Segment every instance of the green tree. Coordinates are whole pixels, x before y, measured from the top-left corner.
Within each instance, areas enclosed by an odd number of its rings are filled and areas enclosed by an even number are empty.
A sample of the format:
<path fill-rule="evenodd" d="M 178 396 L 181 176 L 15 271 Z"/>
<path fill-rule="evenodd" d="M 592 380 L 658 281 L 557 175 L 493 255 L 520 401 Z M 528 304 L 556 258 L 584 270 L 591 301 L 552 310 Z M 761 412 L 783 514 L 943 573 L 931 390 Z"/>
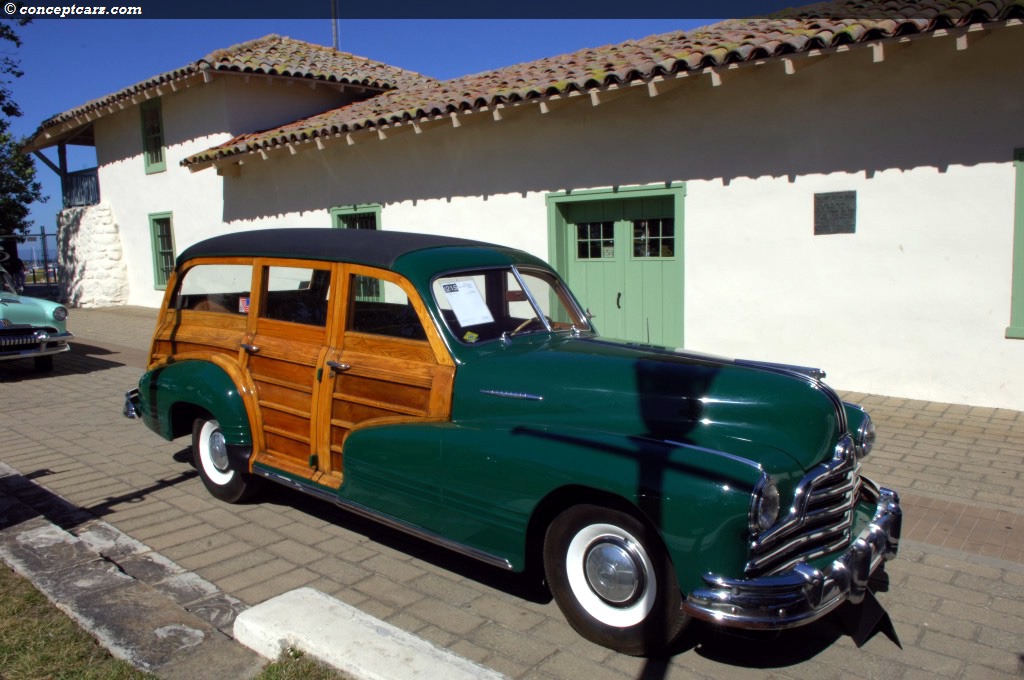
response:
<path fill-rule="evenodd" d="M 22 116 L 21 109 L 14 100 L 10 87 L 13 80 L 23 75 L 19 61 L 7 50 L 0 47 L 0 236 L 24 234 L 32 224 L 28 219 L 30 203 L 46 201 L 42 195 L 41 186 L 37 180 L 34 159 L 19 150 L 26 140 L 13 137 L 10 132 L 10 118 Z M 22 45 L 14 26 L 24 26 L 29 20 L 0 20 L 0 46 L 11 45 L 16 49 Z"/>

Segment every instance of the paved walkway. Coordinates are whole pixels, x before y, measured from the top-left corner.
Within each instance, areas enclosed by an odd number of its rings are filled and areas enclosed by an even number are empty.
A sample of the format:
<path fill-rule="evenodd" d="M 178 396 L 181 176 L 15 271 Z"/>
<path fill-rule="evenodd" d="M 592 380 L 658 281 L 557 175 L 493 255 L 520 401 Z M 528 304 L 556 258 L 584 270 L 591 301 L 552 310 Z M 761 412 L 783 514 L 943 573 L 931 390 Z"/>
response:
<path fill-rule="evenodd" d="M 868 474 L 901 492 L 906 517 L 900 558 L 888 565 L 890 588 L 877 596 L 892 618 L 903 649 L 878 634 L 858 650 L 833 619 L 783 634 L 733 634 L 694 624 L 672 656 L 664 659 L 634 659 L 588 643 L 571 630 L 555 605 L 517 577 L 501 573 L 284 489 L 272 489 L 257 503 L 232 507 L 209 497 L 188 461 L 186 440 L 165 443 L 142 426 L 121 417 L 122 395 L 140 376 L 155 315 L 154 309 L 123 308 L 108 310 L 73 310 L 70 326 L 77 339 L 72 353 L 58 357 L 53 375 L 37 376 L 30 362 L 0 363 L 0 460 L 88 517 L 109 523 L 242 608 L 303 586 L 315 588 L 425 639 L 514 678 L 812 678 L 819 680 L 856 675 L 869 678 L 1022 678 L 1024 662 L 1024 413 L 847 393 L 842 396 L 867 406 L 878 424 L 879 443 L 865 464 Z"/>

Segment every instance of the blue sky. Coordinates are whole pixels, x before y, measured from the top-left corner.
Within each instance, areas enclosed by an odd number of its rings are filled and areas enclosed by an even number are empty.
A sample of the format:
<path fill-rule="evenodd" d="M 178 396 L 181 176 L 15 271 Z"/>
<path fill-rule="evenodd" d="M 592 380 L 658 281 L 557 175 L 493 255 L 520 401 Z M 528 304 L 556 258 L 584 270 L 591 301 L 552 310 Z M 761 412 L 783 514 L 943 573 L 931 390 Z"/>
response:
<path fill-rule="evenodd" d="M 15 135 L 30 135 L 44 119 L 158 74 L 182 66 L 215 50 L 273 33 L 328 46 L 333 42 L 331 20 L 72 20 L 46 19 L 18 29 L 24 45 L 16 53 L 26 74 L 12 83 L 12 92 L 25 114 L 12 122 Z M 442 79 L 470 74 L 545 57 L 712 23 L 712 19 L 604 20 L 414 20 L 382 19 L 378 20 L 342 20 L 339 24 L 339 49 Z M 57 175 L 37 160 L 37 174 L 50 201 L 32 206 L 33 234 L 42 226 L 53 234 L 56 212 L 61 208 Z M 70 170 L 94 166 L 92 153 L 76 154 L 69 148 Z M 47 155 L 56 162 L 56 150 L 47 150 Z"/>

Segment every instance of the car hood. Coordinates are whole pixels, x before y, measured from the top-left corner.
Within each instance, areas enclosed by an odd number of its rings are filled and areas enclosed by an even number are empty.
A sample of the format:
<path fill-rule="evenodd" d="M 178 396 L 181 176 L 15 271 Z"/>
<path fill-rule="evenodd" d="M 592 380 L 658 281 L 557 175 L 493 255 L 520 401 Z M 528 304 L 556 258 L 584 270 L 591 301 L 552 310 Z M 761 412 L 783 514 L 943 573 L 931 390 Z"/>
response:
<path fill-rule="evenodd" d="M 841 401 L 812 371 L 774 365 L 725 359 L 590 337 L 549 336 L 517 339 L 508 344 L 495 343 L 494 348 L 458 368 L 453 403 L 454 421 L 507 421 L 506 425 L 598 431 L 676 442 L 740 456 L 764 466 L 768 472 L 794 473 L 794 464 L 803 472 L 831 456 L 845 421 Z"/>
<path fill-rule="evenodd" d="M 4 320 L 11 325 L 27 325 L 38 327 L 54 328 L 61 331 L 65 331 L 65 323 L 54 320 L 52 311 L 61 305 L 47 300 L 17 295 L 5 292 L 0 292 L 0 319 Z"/>

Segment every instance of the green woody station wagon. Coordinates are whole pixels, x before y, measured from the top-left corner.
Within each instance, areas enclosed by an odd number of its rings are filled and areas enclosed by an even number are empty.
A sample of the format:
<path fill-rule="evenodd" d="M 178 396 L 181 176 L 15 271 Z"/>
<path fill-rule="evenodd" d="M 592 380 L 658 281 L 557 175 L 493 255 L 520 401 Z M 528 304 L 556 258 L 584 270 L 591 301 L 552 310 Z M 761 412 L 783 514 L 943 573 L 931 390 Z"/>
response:
<path fill-rule="evenodd" d="M 148 370 L 126 398 L 125 411 L 168 440 L 191 434 L 195 465 L 208 491 L 228 503 L 248 499 L 263 480 L 275 481 L 504 570 L 541 572 L 568 622 L 587 639 L 621 652 L 640 655 L 664 649 L 692 618 L 745 629 L 784 629 L 813 622 L 846 602 L 862 602 L 872 575 L 897 552 L 901 521 L 898 495 L 860 475 L 860 463 L 873 446 L 874 429 L 868 413 L 841 400 L 814 369 L 728 359 L 604 339 L 555 272 L 544 261 L 518 250 L 468 240 L 395 232 L 317 229 L 275 229 L 218 236 L 190 247 L 177 258 L 151 346 Z"/>

